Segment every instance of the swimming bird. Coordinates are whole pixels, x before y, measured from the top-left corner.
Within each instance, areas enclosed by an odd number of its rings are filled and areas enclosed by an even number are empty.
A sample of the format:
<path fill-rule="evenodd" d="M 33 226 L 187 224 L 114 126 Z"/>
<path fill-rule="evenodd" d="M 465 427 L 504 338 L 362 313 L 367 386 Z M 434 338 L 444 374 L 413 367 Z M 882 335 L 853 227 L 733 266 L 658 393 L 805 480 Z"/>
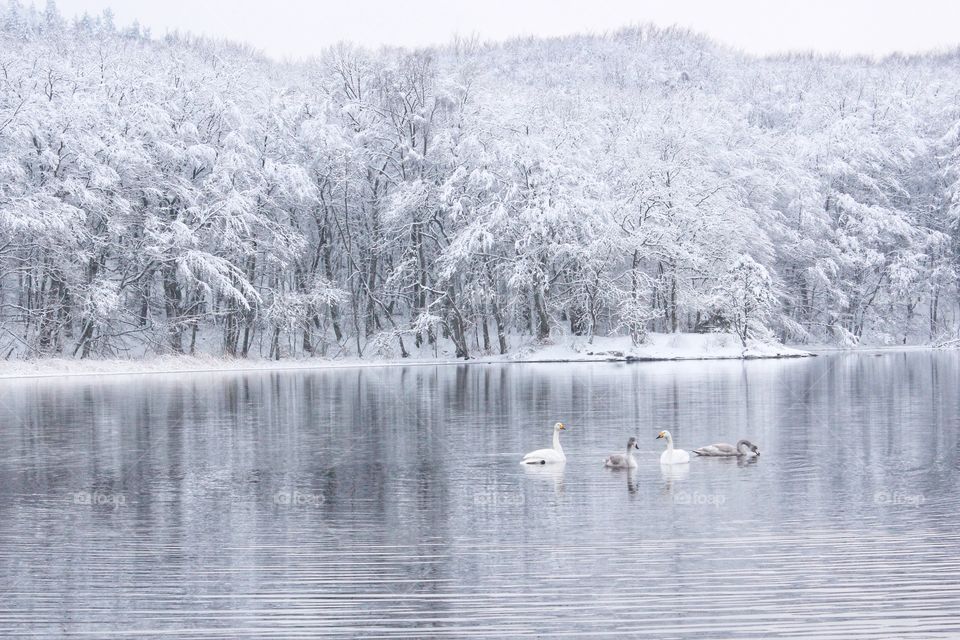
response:
<path fill-rule="evenodd" d="M 742 439 L 737 442 L 736 447 L 727 443 L 717 443 L 699 448 L 693 450 L 696 455 L 710 457 L 758 457 L 760 454 L 759 448 L 748 440 Z"/>
<path fill-rule="evenodd" d="M 672 436 L 669 431 L 664 430 L 659 432 L 657 439 L 665 438 L 667 442 L 667 449 L 662 454 L 660 458 L 661 464 L 681 464 L 688 463 L 690 458 L 689 453 L 682 449 L 674 449 Z"/>
<path fill-rule="evenodd" d="M 567 428 L 562 422 L 558 422 L 554 425 L 553 444 L 552 448 L 537 450 L 526 454 L 521 461 L 524 464 L 541 464 L 565 462 L 566 458 L 560 444 L 559 433 Z"/>
<path fill-rule="evenodd" d="M 610 468 L 617 468 L 621 469 L 626 468 L 633 469 L 638 467 L 632 453 L 633 449 L 639 449 L 636 437 L 630 437 L 627 444 L 626 454 L 614 453 L 607 457 L 604 462 L 604 466 Z"/>

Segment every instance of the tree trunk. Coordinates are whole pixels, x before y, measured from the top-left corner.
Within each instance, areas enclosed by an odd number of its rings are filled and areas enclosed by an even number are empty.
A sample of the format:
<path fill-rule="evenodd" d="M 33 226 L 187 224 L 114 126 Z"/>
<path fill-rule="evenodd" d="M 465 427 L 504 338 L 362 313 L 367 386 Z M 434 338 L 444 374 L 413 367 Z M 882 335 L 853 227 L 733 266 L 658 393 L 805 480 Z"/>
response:
<path fill-rule="evenodd" d="M 488 319 L 485 313 L 482 318 L 483 349 L 484 353 L 489 353 L 491 349 L 490 338 L 488 324 Z"/>
<path fill-rule="evenodd" d="M 174 265 L 166 264 L 162 271 L 167 329 L 168 346 L 177 354 L 183 354 L 181 321 L 182 301 L 182 291 L 176 276 L 176 271 Z"/>
<path fill-rule="evenodd" d="M 546 311 L 544 298 L 538 286 L 534 288 L 534 308 L 537 315 L 537 336 L 538 340 L 543 341 L 549 338 L 550 332 L 549 318 Z"/>

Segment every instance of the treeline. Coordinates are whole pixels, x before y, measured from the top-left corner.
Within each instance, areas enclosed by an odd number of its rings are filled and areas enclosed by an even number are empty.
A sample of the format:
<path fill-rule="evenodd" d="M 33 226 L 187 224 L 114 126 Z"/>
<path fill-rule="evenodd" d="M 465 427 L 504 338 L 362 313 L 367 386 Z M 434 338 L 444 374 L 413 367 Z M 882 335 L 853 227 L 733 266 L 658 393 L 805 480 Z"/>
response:
<path fill-rule="evenodd" d="M 305 355 L 377 357 L 452 350 L 459 357 L 508 352 L 522 343 L 565 335 L 631 335 L 639 344 L 648 331 L 736 331 L 744 341 L 773 337 L 792 342 L 925 342 L 957 337 L 960 323 L 960 101 L 960 58 L 954 54 L 872 60 L 801 56 L 761 59 L 730 51 L 690 32 L 639 27 L 608 36 L 518 40 L 491 46 L 468 40 L 420 51 L 331 48 L 313 61 L 281 65 L 242 46 L 174 35 L 155 40 L 138 27 L 118 28 L 109 15 L 66 22 L 51 3 L 41 13 L 14 1 L 5 8 L 0 43 L 0 354 L 3 358 L 140 356 L 145 353 L 207 353 L 278 358 Z"/>

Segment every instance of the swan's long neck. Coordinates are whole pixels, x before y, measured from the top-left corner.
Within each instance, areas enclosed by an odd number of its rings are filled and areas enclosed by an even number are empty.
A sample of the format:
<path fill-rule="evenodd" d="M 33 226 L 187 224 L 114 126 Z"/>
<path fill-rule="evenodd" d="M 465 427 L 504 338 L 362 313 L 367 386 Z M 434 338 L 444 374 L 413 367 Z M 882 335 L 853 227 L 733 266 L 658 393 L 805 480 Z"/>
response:
<path fill-rule="evenodd" d="M 632 445 L 628 445 L 627 448 L 626 452 L 626 456 L 627 460 L 629 460 L 633 459 L 633 451 L 634 447 Z"/>
<path fill-rule="evenodd" d="M 744 454 L 748 453 L 747 448 L 747 441 L 743 440 L 739 440 L 736 446 L 737 452 L 740 454 Z"/>
<path fill-rule="evenodd" d="M 667 451 L 671 452 L 674 450 L 674 446 L 672 437 L 673 436 L 669 433 L 666 434 L 667 446 Z"/>
<path fill-rule="evenodd" d="M 560 431 L 555 428 L 553 438 L 553 446 L 554 450 L 562 453 L 562 448 L 560 442 Z"/>

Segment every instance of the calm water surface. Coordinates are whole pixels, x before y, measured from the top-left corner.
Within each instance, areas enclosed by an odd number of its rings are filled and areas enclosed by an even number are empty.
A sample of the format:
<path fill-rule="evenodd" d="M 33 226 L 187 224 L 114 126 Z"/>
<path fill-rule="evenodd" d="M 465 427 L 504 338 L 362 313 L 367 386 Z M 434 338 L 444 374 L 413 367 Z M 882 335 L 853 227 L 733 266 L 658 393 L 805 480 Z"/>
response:
<path fill-rule="evenodd" d="M 830 356 L 784 361 L 407 367 L 233 374 L 163 375 L 0 381 L 0 636 L 213 637 L 219 638 L 628 635 L 661 638 L 711 637 L 960 637 L 960 480 L 958 474 L 960 353 L 913 352 Z M 657 432 L 669 428 L 681 448 L 751 437 L 763 451 L 758 462 L 695 458 L 687 469 L 660 469 Z M 517 462 L 525 451 L 547 446 L 555 420 L 567 422 L 565 468 L 523 467 Z M 639 468 L 632 474 L 604 470 L 601 460 L 635 434 L 640 437 Z"/>

